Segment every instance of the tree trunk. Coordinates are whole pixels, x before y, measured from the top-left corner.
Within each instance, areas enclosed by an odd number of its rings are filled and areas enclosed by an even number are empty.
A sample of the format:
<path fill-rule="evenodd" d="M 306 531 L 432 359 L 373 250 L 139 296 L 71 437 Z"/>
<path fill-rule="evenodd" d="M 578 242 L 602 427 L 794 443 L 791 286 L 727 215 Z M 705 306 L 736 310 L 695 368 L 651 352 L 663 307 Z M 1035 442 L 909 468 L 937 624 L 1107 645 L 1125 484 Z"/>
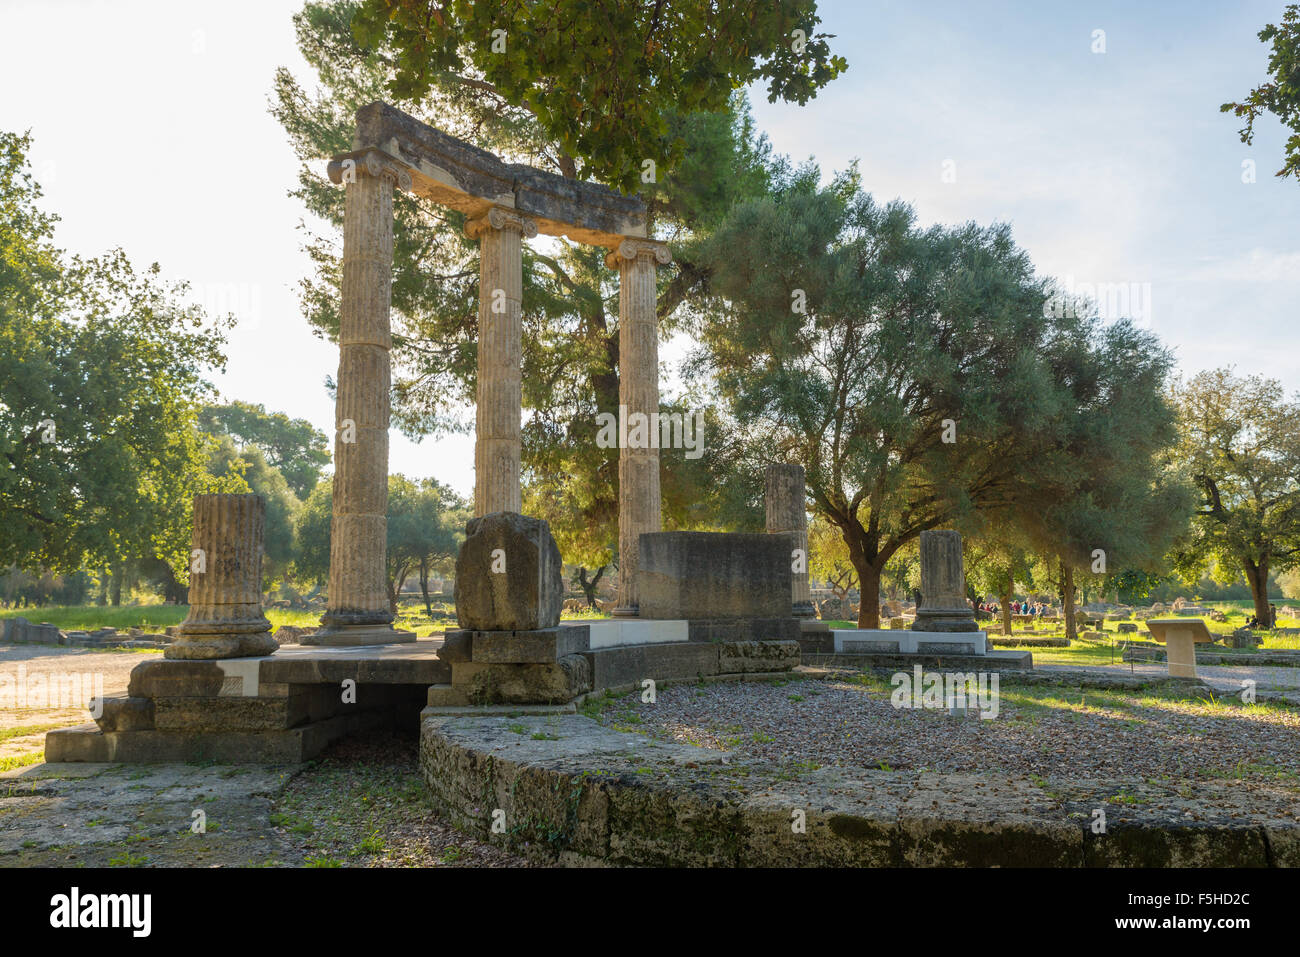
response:
<path fill-rule="evenodd" d="M 868 564 L 862 567 L 854 566 L 857 568 L 859 584 L 859 601 L 858 628 L 873 629 L 879 628 L 879 602 L 881 569 Z"/>
<path fill-rule="evenodd" d="M 101 607 L 105 606 L 108 601 L 109 575 L 109 571 L 106 567 L 101 570 L 100 585 L 100 589 L 96 604 Z"/>
<path fill-rule="evenodd" d="M 427 558 L 422 557 L 419 564 L 419 578 L 422 596 L 427 616 L 432 618 L 432 611 L 428 588 L 428 565 Z"/>
<path fill-rule="evenodd" d="M 595 577 L 588 581 L 585 566 L 579 566 L 579 582 L 590 610 L 598 610 L 596 595 L 599 581 L 609 566 L 603 565 L 596 570 Z"/>
<path fill-rule="evenodd" d="M 1012 635 L 1013 625 L 1011 615 L 1011 605 L 1014 585 L 1012 577 L 1009 573 L 999 594 L 999 600 L 1003 634 L 1007 636 Z"/>
<path fill-rule="evenodd" d="M 1062 560 L 1061 565 L 1061 583 L 1063 603 L 1063 611 L 1065 619 L 1065 635 L 1067 640 L 1072 642 L 1077 640 L 1078 635 L 1074 617 L 1075 605 L 1075 592 L 1072 567 Z"/>
<path fill-rule="evenodd" d="M 120 607 L 124 572 L 124 564 L 117 564 L 113 569 L 113 573 L 111 591 L 111 603 L 113 607 Z"/>
<path fill-rule="evenodd" d="M 1267 593 L 1268 571 L 1268 558 L 1263 558 L 1257 563 L 1249 559 L 1243 560 L 1243 566 L 1246 578 L 1251 591 L 1255 612 L 1255 616 L 1261 627 L 1271 628 L 1273 624 Z"/>

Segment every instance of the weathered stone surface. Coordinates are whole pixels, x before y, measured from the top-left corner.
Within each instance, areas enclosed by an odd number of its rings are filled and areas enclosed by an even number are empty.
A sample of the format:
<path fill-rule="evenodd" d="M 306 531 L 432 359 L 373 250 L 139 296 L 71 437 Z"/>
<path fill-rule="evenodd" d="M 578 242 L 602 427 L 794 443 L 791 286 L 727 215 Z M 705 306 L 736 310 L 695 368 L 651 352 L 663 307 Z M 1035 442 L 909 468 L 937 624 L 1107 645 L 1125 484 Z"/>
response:
<path fill-rule="evenodd" d="M 583 655 L 569 655 L 549 664 L 504 664 L 475 662 L 454 662 L 452 666 L 452 687 L 466 698 L 469 704 L 484 705 L 517 703 L 522 704 L 564 704 L 591 690 L 591 668 Z"/>
<path fill-rule="evenodd" d="M 589 644 L 586 629 L 558 627 L 531 631 L 495 632 L 482 631 L 473 633 L 471 661 L 487 663 L 552 663 L 568 655 L 581 653 L 588 650 Z"/>
<path fill-rule="evenodd" d="M 721 643 L 719 650 L 719 674 L 789 671 L 800 663 L 800 647 L 798 641 L 738 641 Z"/>
<path fill-rule="evenodd" d="M 624 617 L 640 615 L 639 544 L 642 534 L 659 532 L 662 527 L 658 436 L 634 437 L 635 422 L 645 423 L 647 430 L 656 420 L 659 409 L 658 367 L 657 266 L 669 263 L 672 257 L 665 245 L 641 240 L 623 240 L 605 260 L 608 266 L 619 270 L 619 415 L 628 422 L 628 438 L 619 445 L 619 561 L 618 598 L 613 614 Z"/>
<path fill-rule="evenodd" d="M 972 609 L 967 601 L 960 533 L 952 530 L 931 530 L 920 532 L 921 589 L 922 601 L 911 626 L 912 630 L 936 632 L 979 631 Z"/>
<path fill-rule="evenodd" d="M 480 516 L 500 512 L 521 512 L 520 476 L 522 395 L 522 237 L 537 235 L 536 222 L 503 207 L 494 207 L 484 215 L 467 221 L 466 233 L 480 242 L 480 254 L 478 367 L 476 405 L 474 516 Z"/>
<path fill-rule="evenodd" d="M 23 617 L 0 619 L 0 644 L 61 644 L 62 634 L 55 625 L 48 623 L 33 624 Z"/>
<path fill-rule="evenodd" d="M 792 539 L 792 612 L 797 618 L 812 618 L 817 614 L 811 601 L 808 571 L 808 544 L 806 510 L 806 480 L 805 471 L 802 465 L 777 463 L 767 466 L 765 477 L 766 530 L 770 533 L 788 533 Z"/>
<path fill-rule="evenodd" d="M 149 698 L 131 697 L 116 697 L 103 699 L 101 715 L 95 721 L 102 731 L 133 731 L 148 730 L 154 728 L 154 712 L 153 703 Z"/>
<path fill-rule="evenodd" d="M 797 640 L 801 633 L 801 621 L 811 621 L 821 624 L 814 619 L 798 619 L 791 617 L 777 618 L 748 618 L 692 619 L 688 622 L 689 641 L 752 641 Z"/>
<path fill-rule="evenodd" d="M 660 532 L 640 536 L 640 613 L 642 618 L 663 619 L 776 618 L 790 616 L 790 605 L 786 597 L 791 590 L 790 543 L 789 535 L 688 532 Z"/>
<path fill-rule="evenodd" d="M 261 572 L 265 501 L 257 494 L 208 494 L 193 496 L 192 554 L 189 613 L 179 629 L 179 636 L 163 652 L 168 659 L 202 660 L 260 656 L 273 653 L 279 646 L 270 633 L 270 624 L 261 610 Z"/>
<path fill-rule="evenodd" d="M 132 670 L 127 695 L 138 698 L 175 697 L 185 696 L 206 698 L 220 695 L 226 675 L 215 662 L 195 661 L 152 660 L 140 663 Z"/>
<path fill-rule="evenodd" d="M 1241 796 L 1226 784 L 1185 782 L 1083 781 L 975 774 L 824 768 L 794 774 L 750 762 L 728 767 L 722 752 L 619 732 L 580 715 L 528 717 L 426 717 L 421 724 L 420 767 L 440 809 L 455 823 L 491 841 L 544 860 L 561 863 L 680 866 L 843 866 L 872 867 L 1287 866 L 1300 860 L 1300 839 L 1289 794 Z M 1107 833 L 1092 834 L 1093 808 L 1107 808 Z M 1116 803 L 1116 795 L 1139 789 L 1149 804 Z M 505 811 L 506 833 L 492 833 L 492 814 Z M 795 810 L 803 812 L 803 831 L 791 827 Z"/>
<path fill-rule="evenodd" d="M 443 644 L 436 654 L 441 660 L 449 662 L 472 660 L 472 652 L 473 632 L 462 629 L 450 629 L 445 632 Z"/>
<path fill-rule="evenodd" d="M 646 214 L 644 203 L 636 197 L 627 197 L 610 189 L 522 165 L 505 163 L 494 155 L 418 121 L 390 105 L 376 101 L 356 111 L 355 150 L 381 149 L 405 165 L 415 193 L 473 216 L 493 205 L 510 206 L 537 218 L 541 232 L 596 245 L 614 245 L 626 236 L 645 236 Z M 337 157 L 330 167 L 331 178 L 340 183 L 344 157 Z"/>
<path fill-rule="evenodd" d="M 555 627 L 559 623 L 563 594 L 563 573 L 560 552 L 545 521 L 511 512 L 500 512 L 472 519 L 467 523 L 467 536 L 459 551 L 456 568 L 455 601 L 458 621 L 463 629 L 488 632 L 536 630 Z"/>
<path fill-rule="evenodd" d="M 608 648 L 585 654 L 591 665 L 593 688 L 597 690 L 639 683 L 647 678 L 658 680 L 691 679 L 718 674 L 719 643 L 689 642 L 680 644 L 638 645 Z"/>

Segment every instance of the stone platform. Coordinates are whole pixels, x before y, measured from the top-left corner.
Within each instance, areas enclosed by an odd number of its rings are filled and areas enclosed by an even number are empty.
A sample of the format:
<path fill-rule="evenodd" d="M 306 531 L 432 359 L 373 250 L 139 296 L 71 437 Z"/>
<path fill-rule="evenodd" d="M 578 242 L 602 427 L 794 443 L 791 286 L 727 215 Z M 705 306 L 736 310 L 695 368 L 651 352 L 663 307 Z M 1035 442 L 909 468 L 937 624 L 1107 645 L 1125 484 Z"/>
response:
<path fill-rule="evenodd" d="M 959 632 L 955 631 L 933 632 L 902 629 L 832 629 L 833 652 L 840 654 L 876 653 L 985 655 L 988 649 L 984 631 Z"/>
<path fill-rule="evenodd" d="M 1143 780 L 1082 780 L 826 767 L 790 775 L 713 750 L 614 730 L 581 715 L 513 718 L 427 717 L 421 725 L 420 770 L 440 809 L 458 826 L 487 841 L 551 863 L 574 865 L 773 867 L 1027 866 L 1032 867 L 1300 867 L 1300 831 L 1285 792 L 1259 807 L 1232 782 L 1197 783 L 1189 794 L 1181 781 L 1160 789 Z M 1107 832 L 1093 833 L 1094 808 L 1107 808 Z M 1149 804 L 1121 803 L 1133 792 L 1150 793 Z M 494 815 L 504 815 L 504 833 L 493 830 Z"/>
<path fill-rule="evenodd" d="M 105 699 L 101 716 L 92 724 L 50 732 L 46 737 L 46 761 L 161 763 L 211 760 L 226 763 L 295 763 L 308 760 L 346 733 L 386 726 L 415 726 L 423 707 L 487 713 L 493 705 L 514 712 L 572 711 L 574 701 L 591 692 L 654 681 L 705 680 L 720 676 L 787 673 L 800 664 L 796 641 L 742 640 L 646 641 L 592 648 L 586 623 L 518 633 L 490 633 L 491 641 L 474 641 L 479 632 L 453 631 L 443 638 L 387 645 L 342 647 L 286 645 L 270 656 L 238 659 L 145 661 L 132 670 L 127 696 Z M 652 638 L 658 625 L 673 625 L 677 636 L 690 633 L 692 622 L 644 622 Z"/>
<path fill-rule="evenodd" d="M 106 698 L 101 717 L 93 724 L 53 731 L 46 735 L 46 762 L 70 761 L 160 763 L 210 760 L 226 763 L 296 763 L 310 759 L 335 740 L 352 732 L 413 721 L 431 685 L 448 679 L 450 667 L 436 656 L 442 640 L 424 640 L 383 646 L 347 647 L 282 646 L 273 656 L 200 661 L 163 659 L 143 662 L 132 671 L 127 697 Z"/>

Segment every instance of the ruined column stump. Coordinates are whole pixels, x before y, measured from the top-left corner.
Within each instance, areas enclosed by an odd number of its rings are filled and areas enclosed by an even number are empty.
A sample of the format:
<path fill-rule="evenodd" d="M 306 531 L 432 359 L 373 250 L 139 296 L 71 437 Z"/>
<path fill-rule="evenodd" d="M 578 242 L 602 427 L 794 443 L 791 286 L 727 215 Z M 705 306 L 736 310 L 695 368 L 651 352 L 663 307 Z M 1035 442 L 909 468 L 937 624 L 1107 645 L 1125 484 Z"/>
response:
<path fill-rule="evenodd" d="M 766 470 L 765 504 L 766 508 L 766 531 L 771 534 L 787 533 L 793 538 L 793 549 L 791 557 L 792 581 L 792 613 L 796 618 L 816 618 L 816 611 L 811 601 L 808 567 L 808 540 L 805 502 L 806 482 L 804 466 L 796 464 L 770 464 Z"/>
<path fill-rule="evenodd" d="M 265 503 L 257 494 L 210 494 L 194 496 L 189 615 L 179 627 L 179 637 L 163 652 L 167 659 L 205 660 L 271 655 L 279 646 L 270 633 L 270 621 L 263 615 L 261 595 L 261 565 L 263 546 Z"/>
<path fill-rule="evenodd" d="M 973 632 L 979 630 L 973 610 L 967 602 L 960 532 L 953 530 L 921 531 L 920 539 L 921 589 L 922 599 L 911 627 L 914 632 Z"/>

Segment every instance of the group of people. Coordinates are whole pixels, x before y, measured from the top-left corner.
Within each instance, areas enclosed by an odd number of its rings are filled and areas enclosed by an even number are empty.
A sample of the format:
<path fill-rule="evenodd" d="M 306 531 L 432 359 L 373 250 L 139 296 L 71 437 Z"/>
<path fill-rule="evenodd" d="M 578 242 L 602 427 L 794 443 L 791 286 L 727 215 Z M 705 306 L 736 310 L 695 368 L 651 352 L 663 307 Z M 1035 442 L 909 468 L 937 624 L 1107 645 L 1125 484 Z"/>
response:
<path fill-rule="evenodd" d="M 1041 616 L 1047 612 L 1049 606 L 1041 602 L 1014 601 L 1010 602 L 1010 610 L 1013 615 L 1032 615 Z M 978 610 L 992 615 L 1001 614 L 1001 604 L 996 601 L 990 601 L 979 604 Z"/>

